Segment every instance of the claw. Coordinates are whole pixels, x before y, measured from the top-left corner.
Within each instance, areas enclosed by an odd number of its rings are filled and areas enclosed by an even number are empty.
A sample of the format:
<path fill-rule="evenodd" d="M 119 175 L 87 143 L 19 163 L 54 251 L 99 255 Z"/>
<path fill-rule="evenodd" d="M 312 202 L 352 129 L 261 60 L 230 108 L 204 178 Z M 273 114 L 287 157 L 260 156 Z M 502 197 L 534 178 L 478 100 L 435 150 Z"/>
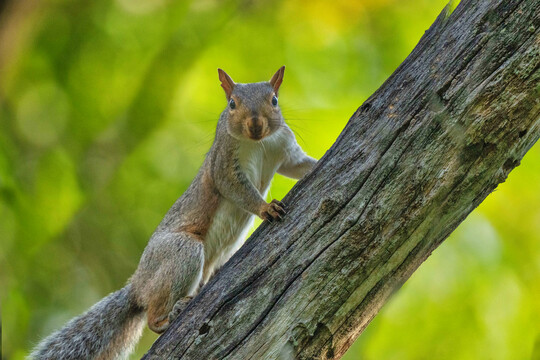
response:
<path fill-rule="evenodd" d="M 280 200 L 273 199 L 272 201 L 264 206 L 263 211 L 261 217 L 263 220 L 267 220 L 269 222 L 274 222 L 274 220 L 279 221 L 283 220 L 283 216 L 287 213 L 283 206 L 285 206 Z"/>

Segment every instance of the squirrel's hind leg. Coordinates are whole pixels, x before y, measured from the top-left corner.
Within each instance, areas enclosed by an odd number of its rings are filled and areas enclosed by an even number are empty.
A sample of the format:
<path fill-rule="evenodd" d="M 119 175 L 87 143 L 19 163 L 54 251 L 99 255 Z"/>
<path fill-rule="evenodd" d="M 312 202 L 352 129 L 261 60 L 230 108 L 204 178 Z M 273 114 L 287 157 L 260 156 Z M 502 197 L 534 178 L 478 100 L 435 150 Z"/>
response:
<path fill-rule="evenodd" d="M 163 333 L 168 327 L 170 322 L 169 315 L 178 300 L 195 294 L 199 287 L 202 277 L 204 262 L 204 248 L 201 241 L 188 233 L 184 232 L 160 234 L 161 238 L 155 240 L 155 244 L 160 250 L 152 255 L 159 258 L 151 259 L 150 263 L 156 267 L 151 278 L 146 282 L 147 314 L 148 327 L 156 333 Z"/>

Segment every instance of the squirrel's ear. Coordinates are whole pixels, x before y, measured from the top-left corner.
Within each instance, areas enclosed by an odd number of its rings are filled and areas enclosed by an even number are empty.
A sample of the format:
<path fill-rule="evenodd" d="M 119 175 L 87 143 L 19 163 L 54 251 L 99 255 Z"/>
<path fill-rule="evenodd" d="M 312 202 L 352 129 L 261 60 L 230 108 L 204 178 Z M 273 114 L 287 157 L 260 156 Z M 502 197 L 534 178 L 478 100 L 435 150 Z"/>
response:
<path fill-rule="evenodd" d="M 283 81 L 285 66 L 282 66 L 273 76 L 270 81 L 270 83 L 274 89 L 274 91 L 277 95 L 282 82 Z"/>
<path fill-rule="evenodd" d="M 218 73 L 222 88 L 223 88 L 226 94 L 227 100 L 229 100 L 233 91 L 235 84 L 231 77 L 224 71 L 222 69 L 218 68 Z"/>

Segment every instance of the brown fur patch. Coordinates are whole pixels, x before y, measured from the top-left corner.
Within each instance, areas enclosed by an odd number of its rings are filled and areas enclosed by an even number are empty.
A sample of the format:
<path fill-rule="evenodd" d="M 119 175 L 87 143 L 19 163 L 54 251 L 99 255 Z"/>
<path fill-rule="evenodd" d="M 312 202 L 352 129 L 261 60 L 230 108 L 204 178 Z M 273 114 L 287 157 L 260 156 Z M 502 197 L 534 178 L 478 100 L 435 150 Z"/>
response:
<path fill-rule="evenodd" d="M 190 219 L 189 223 L 185 223 L 178 227 L 174 232 L 184 232 L 190 234 L 195 239 L 201 242 L 203 242 L 212 222 L 215 213 L 220 203 L 220 196 L 215 187 L 209 171 L 205 171 L 201 178 L 198 200 L 194 207 L 190 209 L 190 214 L 186 218 Z"/>

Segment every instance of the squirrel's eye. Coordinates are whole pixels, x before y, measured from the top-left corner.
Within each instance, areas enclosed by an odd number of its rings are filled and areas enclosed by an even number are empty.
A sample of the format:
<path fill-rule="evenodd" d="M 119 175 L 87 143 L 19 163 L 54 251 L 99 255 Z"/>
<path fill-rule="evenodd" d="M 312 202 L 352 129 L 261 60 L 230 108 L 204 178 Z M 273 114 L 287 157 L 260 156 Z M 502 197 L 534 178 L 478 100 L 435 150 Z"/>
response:
<path fill-rule="evenodd" d="M 272 105 L 277 106 L 278 102 L 278 100 L 276 96 L 274 95 L 272 98 Z"/>
<path fill-rule="evenodd" d="M 230 99 L 229 104 L 229 105 L 231 109 L 235 109 L 236 105 L 235 101 L 232 99 Z"/>

